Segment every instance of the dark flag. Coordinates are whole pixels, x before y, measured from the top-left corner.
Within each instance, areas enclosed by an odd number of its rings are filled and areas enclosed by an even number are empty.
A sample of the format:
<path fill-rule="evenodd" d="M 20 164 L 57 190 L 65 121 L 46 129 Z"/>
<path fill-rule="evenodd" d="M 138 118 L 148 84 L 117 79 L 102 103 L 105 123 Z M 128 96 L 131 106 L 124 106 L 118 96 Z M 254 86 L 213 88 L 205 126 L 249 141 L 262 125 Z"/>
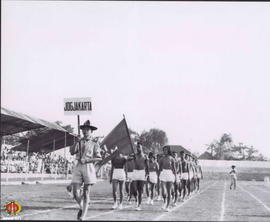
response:
<path fill-rule="evenodd" d="M 113 158 L 116 153 L 117 152 L 114 152 L 117 146 L 118 153 L 119 152 L 125 155 L 130 155 L 128 154 L 134 153 L 134 151 L 132 143 L 127 125 L 125 118 L 104 138 L 104 139 L 101 143 L 100 147 L 105 150 L 107 150 L 107 151 L 110 155 L 105 158 L 97 164 L 100 166 L 106 163 Z"/>

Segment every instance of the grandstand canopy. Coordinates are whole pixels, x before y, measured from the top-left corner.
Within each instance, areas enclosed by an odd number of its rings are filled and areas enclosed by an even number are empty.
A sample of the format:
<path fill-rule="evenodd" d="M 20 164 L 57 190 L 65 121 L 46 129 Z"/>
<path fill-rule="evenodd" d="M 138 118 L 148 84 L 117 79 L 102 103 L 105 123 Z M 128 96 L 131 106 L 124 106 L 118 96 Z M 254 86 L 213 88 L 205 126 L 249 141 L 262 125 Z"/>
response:
<path fill-rule="evenodd" d="M 30 130 L 35 129 L 46 127 L 50 129 L 53 129 L 59 131 L 64 132 L 67 131 L 55 123 L 51 123 L 47 121 L 40 119 L 32 117 L 31 116 L 20 113 L 1 107 L 1 136 L 11 135 L 14 134 Z"/>
<path fill-rule="evenodd" d="M 27 147 L 28 141 L 29 139 L 29 152 L 43 152 L 47 153 L 55 151 L 65 147 L 73 145 L 75 140 L 75 135 L 71 134 L 66 131 L 60 131 L 53 129 L 45 129 L 37 135 L 32 136 L 29 138 L 23 138 L 20 140 L 21 144 L 13 148 L 13 150 L 20 151 L 27 151 Z M 66 140 L 65 142 L 65 138 L 66 136 Z"/>

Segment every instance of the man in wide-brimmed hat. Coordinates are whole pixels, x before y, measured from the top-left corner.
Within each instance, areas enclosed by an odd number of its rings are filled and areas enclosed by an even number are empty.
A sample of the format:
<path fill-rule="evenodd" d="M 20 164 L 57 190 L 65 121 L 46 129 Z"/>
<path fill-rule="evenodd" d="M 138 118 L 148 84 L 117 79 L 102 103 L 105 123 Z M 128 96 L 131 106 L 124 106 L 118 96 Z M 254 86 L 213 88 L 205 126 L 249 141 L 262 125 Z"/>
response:
<path fill-rule="evenodd" d="M 75 144 L 70 147 L 70 151 L 71 155 L 76 155 L 76 160 L 78 161 L 73 171 L 72 180 L 73 191 L 74 199 L 76 200 L 80 207 L 77 217 L 78 220 L 84 220 L 86 216 L 90 199 L 90 186 L 96 183 L 96 174 L 95 170 L 94 163 L 101 160 L 100 149 L 98 143 L 94 141 L 91 135 L 93 131 L 97 129 L 97 127 L 91 125 L 88 119 L 84 124 L 79 127 L 83 133 L 83 138 L 81 139 L 78 138 Z M 83 195 L 81 196 L 79 191 L 82 184 L 84 184 L 83 189 Z"/>

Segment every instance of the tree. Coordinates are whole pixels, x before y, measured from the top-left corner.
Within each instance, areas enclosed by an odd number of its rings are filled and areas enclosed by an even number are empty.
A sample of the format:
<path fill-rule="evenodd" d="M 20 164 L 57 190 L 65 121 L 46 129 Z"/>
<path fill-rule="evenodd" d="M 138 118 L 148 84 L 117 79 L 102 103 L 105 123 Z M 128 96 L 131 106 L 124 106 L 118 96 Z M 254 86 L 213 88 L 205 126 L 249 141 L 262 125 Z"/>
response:
<path fill-rule="evenodd" d="M 210 152 L 212 157 L 214 157 L 218 151 L 218 147 L 219 145 L 218 141 L 214 140 L 212 143 L 208 144 L 206 144 L 207 148 L 207 152 L 208 150 Z"/>
<path fill-rule="evenodd" d="M 258 152 L 259 151 L 252 146 L 249 146 L 242 143 L 238 143 L 238 145 L 234 145 L 233 142 L 231 135 L 225 133 L 221 136 L 220 140 L 215 140 L 211 143 L 206 145 L 207 147 L 207 151 L 211 151 L 211 155 L 215 158 L 212 159 L 220 160 L 224 160 L 222 159 L 229 160 L 250 160 L 261 161 L 265 161 L 268 159 L 261 154 L 257 154 Z"/>
<path fill-rule="evenodd" d="M 155 153 L 156 153 L 161 150 L 161 149 L 164 145 L 168 143 L 168 139 L 165 131 L 155 128 L 153 128 L 148 131 L 143 131 L 139 136 L 139 140 L 142 144 L 142 145 L 146 147 Z"/>
<path fill-rule="evenodd" d="M 253 149 L 253 146 L 249 147 L 248 147 L 247 151 L 247 155 L 246 160 L 254 160 L 255 159 L 255 155 L 253 154 L 258 153 L 258 149 L 257 151 L 254 147 Z"/>
<path fill-rule="evenodd" d="M 220 159 L 224 160 L 225 158 L 225 154 L 227 157 L 228 159 L 228 155 L 226 155 L 229 151 L 230 152 L 232 144 L 232 138 L 230 134 L 228 134 L 224 133 L 221 137 L 219 143 L 219 150 L 218 148 L 219 154 L 219 159 Z"/>

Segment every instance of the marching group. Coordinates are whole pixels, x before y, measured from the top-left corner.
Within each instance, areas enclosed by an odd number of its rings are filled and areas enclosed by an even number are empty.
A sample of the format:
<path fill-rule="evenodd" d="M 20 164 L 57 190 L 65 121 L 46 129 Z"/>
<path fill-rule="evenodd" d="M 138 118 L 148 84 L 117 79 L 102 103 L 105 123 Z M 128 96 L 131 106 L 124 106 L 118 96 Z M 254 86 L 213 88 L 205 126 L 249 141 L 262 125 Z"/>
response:
<path fill-rule="evenodd" d="M 147 156 L 143 152 L 142 146 L 138 141 L 136 148 L 136 154 L 127 156 L 122 155 L 120 152 L 114 151 L 118 153 L 112 160 L 112 167 L 110 181 L 112 185 L 114 204 L 112 208 L 115 209 L 123 209 L 123 187 L 125 182 L 126 191 L 128 198 L 128 203 L 131 204 L 131 198 L 134 197 L 136 204 L 136 210 L 140 211 L 141 209 L 142 198 L 144 187 L 146 188 L 147 203 L 153 205 L 154 203 L 154 196 L 156 195 L 158 200 L 163 199 L 163 204 L 162 209 L 166 211 L 171 211 L 170 204 L 175 207 L 178 201 L 182 202 L 189 198 L 194 192 L 198 192 L 200 188 L 200 180 L 203 176 L 201 168 L 195 157 L 181 151 L 179 157 L 177 152 L 171 152 L 170 147 L 165 145 L 163 148 L 163 154 L 154 155 L 151 151 Z M 117 201 L 116 192 L 119 185 L 119 204 Z"/>
<path fill-rule="evenodd" d="M 112 185 L 112 191 L 114 203 L 112 209 L 123 209 L 123 193 L 124 187 L 127 194 L 127 200 L 130 205 L 133 196 L 136 204 L 136 210 L 140 211 L 144 189 L 146 189 L 147 201 L 148 204 L 154 204 L 154 195 L 159 200 L 163 199 L 163 204 L 162 209 L 167 212 L 171 211 L 171 205 L 176 206 L 178 201 L 182 202 L 188 199 L 193 194 L 200 191 L 200 181 L 203 177 L 202 170 L 195 157 L 185 152 L 181 151 L 179 157 L 177 152 L 171 152 L 170 146 L 163 146 L 163 154 L 154 155 L 151 151 L 148 155 L 144 154 L 141 143 L 137 141 L 136 149 L 134 154 L 126 155 L 121 154 L 116 147 L 111 157 L 111 163 L 110 182 Z M 72 182 L 67 188 L 69 192 L 73 191 L 73 197 L 79 205 L 79 210 L 77 216 L 77 220 L 85 220 L 88 209 L 90 200 L 90 187 L 96 183 L 96 167 L 103 159 L 100 153 L 100 147 L 91 137 L 92 132 L 98 128 L 91 125 L 89 120 L 79 127 L 83 133 L 83 138 L 77 140 L 75 144 L 70 147 L 70 153 L 76 157 L 77 162 L 73 169 Z M 117 195 L 119 189 L 119 204 L 117 201 Z"/>

